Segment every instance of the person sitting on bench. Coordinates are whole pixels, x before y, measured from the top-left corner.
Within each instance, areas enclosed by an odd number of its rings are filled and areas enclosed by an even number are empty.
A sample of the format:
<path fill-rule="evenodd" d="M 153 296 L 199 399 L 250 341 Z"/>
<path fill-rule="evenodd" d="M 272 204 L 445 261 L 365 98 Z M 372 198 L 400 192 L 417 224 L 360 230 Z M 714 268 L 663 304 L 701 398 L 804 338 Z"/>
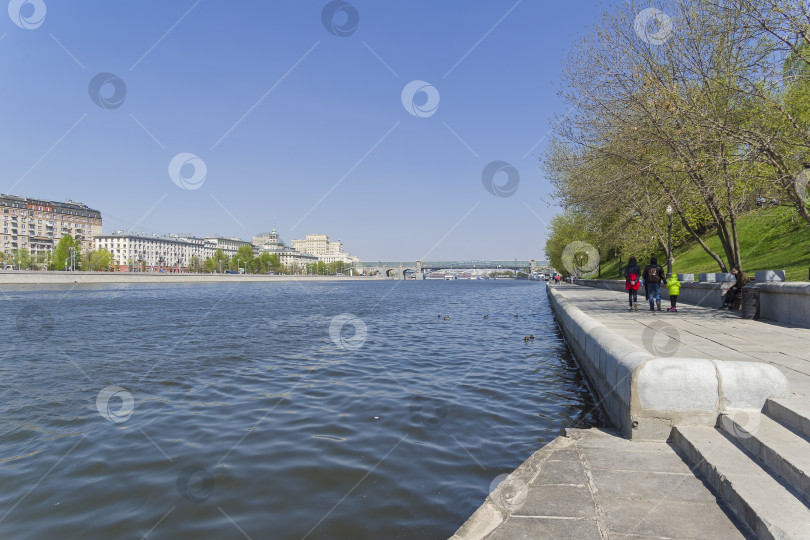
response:
<path fill-rule="evenodd" d="M 741 293 L 743 287 L 752 280 L 745 272 L 740 272 L 737 268 L 733 268 L 730 273 L 736 277 L 735 284 L 730 287 L 726 292 L 724 296 L 724 304 L 718 309 L 726 309 L 733 310 L 736 300 Z"/>

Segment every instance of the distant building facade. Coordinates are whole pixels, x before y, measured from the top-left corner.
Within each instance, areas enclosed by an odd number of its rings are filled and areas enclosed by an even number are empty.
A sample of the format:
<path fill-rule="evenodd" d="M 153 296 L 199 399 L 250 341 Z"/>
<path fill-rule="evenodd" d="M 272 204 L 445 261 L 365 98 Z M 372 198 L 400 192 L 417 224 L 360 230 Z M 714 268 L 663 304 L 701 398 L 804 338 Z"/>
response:
<path fill-rule="evenodd" d="M 96 249 L 104 249 L 112 253 L 113 263 L 120 271 L 137 270 L 143 267 L 149 271 L 169 271 L 173 269 L 183 270 L 187 269 L 192 256 L 202 257 L 205 250 L 204 242 L 194 242 L 184 238 L 155 236 L 119 231 L 112 234 L 99 236 L 96 240 Z"/>
<path fill-rule="evenodd" d="M 203 239 L 207 244 L 213 247 L 213 252 L 217 249 L 222 249 L 223 253 L 229 256 L 235 255 L 239 248 L 243 246 L 254 246 L 251 242 L 246 241 L 235 238 L 227 238 L 210 236 Z M 254 254 L 256 251 L 254 248 Z"/>
<path fill-rule="evenodd" d="M 83 250 L 88 251 L 94 249 L 95 244 L 94 239 L 102 233 L 102 218 L 100 212 L 81 203 L 71 201 L 59 202 L 8 195 L 0 195 L 0 212 L 3 216 L 2 250 L 7 255 L 24 248 L 35 256 L 42 253 L 52 253 L 61 238 L 68 234 L 80 242 Z"/>
<path fill-rule="evenodd" d="M 95 249 L 106 249 L 113 255 L 113 264 L 121 271 L 144 268 L 148 271 L 187 272 L 193 257 L 201 261 L 213 256 L 219 248 L 228 257 L 235 255 L 240 246 L 253 245 L 249 242 L 233 238 L 211 237 L 201 238 L 179 235 L 161 236 L 117 231 L 111 234 L 95 237 Z"/>
<path fill-rule="evenodd" d="M 253 243 L 259 253 L 268 253 L 272 255 L 278 255 L 280 264 L 291 270 L 304 270 L 307 265 L 313 264 L 318 262 L 318 257 L 313 255 L 306 254 L 285 245 L 274 228 L 272 232 L 259 234 L 253 238 Z"/>
<path fill-rule="evenodd" d="M 241 246 L 252 246 L 255 255 L 266 253 L 278 255 L 280 264 L 293 271 L 304 271 L 308 265 L 318 263 L 318 257 L 301 253 L 285 245 L 275 230 L 272 232 L 259 234 L 253 238 L 253 243 L 234 238 L 212 237 L 199 238 L 191 236 L 179 235 L 160 236 L 120 231 L 95 237 L 94 249 L 106 249 L 112 254 L 113 264 L 120 271 L 145 269 L 149 271 L 178 272 L 187 272 L 194 257 L 201 261 L 214 256 L 217 250 L 221 250 L 227 257 L 233 257 Z"/>
<path fill-rule="evenodd" d="M 273 232 L 261 233 L 253 237 L 252 243 L 260 250 L 268 250 L 285 248 L 284 244 L 274 227 Z"/>
<path fill-rule="evenodd" d="M 314 256 L 326 263 L 341 261 L 347 264 L 351 264 L 356 262 L 360 262 L 359 258 L 352 256 L 345 252 L 342 241 L 330 241 L 329 236 L 322 234 L 309 234 L 303 239 L 298 239 L 291 242 L 293 249 L 301 253 Z"/>

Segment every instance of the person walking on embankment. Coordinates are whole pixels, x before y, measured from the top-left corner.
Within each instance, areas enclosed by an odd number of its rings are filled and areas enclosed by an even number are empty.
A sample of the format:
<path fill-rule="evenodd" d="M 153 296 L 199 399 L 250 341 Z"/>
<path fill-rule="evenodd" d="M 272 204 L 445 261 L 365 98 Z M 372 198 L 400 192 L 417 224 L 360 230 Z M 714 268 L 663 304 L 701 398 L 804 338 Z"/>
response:
<path fill-rule="evenodd" d="M 656 257 L 651 257 L 650 264 L 645 267 L 642 276 L 647 287 L 648 300 L 650 307 L 650 311 L 661 310 L 660 286 L 663 280 L 664 271 L 662 267 L 658 265 Z"/>
<path fill-rule="evenodd" d="M 681 284 L 679 282 L 676 274 L 670 274 L 666 282 L 666 286 L 668 290 L 669 294 L 670 301 L 671 307 L 667 308 L 667 312 L 677 312 L 676 305 L 679 292 Z"/>
<path fill-rule="evenodd" d="M 640 286 L 641 270 L 635 258 L 631 256 L 629 259 L 624 271 L 624 276 L 626 280 L 625 288 L 629 294 L 629 306 L 630 310 L 638 311 L 637 302 L 637 296 Z"/>

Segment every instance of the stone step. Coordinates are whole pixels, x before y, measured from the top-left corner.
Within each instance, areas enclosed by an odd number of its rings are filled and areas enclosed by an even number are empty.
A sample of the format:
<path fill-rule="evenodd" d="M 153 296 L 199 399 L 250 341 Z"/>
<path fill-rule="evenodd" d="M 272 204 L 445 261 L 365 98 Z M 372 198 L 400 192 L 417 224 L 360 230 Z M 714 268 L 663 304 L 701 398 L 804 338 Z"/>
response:
<path fill-rule="evenodd" d="M 765 415 L 756 412 L 739 411 L 722 414 L 718 421 L 718 427 L 731 439 L 761 461 L 770 472 L 782 478 L 806 503 L 810 503 L 810 442 Z"/>
<path fill-rule="evenodd" d="M 805 398 L 771 398 L 766 401 L 764 412 L 770 417 L 810 440 L 810 401 Z"/>
<path fill-rule="evenodd" d="M 810 510 L 786 487 L 767 472 L 747 454 L 716 429 L 707 427 L 677 426 L 672 431 L 672 443 L 683 452 L 695 471 L 701 475 L 743 524 L 751 529 L 758 538 L 769 539 L 797 539 L 810 537 Z"/>

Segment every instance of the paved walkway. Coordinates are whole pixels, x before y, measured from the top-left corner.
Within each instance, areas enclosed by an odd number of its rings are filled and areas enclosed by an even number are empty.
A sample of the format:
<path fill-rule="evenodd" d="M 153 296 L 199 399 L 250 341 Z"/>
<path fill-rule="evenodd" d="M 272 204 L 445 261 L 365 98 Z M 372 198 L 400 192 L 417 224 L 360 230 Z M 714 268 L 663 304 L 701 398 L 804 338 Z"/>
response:
<path fill-rule="evenodd" d="M 794 397 L 810 397 L 810 330 L 776 322 L 746 320 L 740 319 L 740 312 L 701 307 L 685 304 L 678 305 L 678 313 L 665 312 L 670 302 L 662 303 L 662 312 L 650 312 L 648 304 L 639 296 L 639 312 L 629 312 L 627 294 L 600 289 L 563 284 L 564 295 L 588 315 L 596 319 L 609 329 L 636 345 L 645 348 L 652 354 L 658 356 L 765 362 L 780 368 L 790 383 Z"/>
<path fill-rule="evenodd" d="M 579 539 L 583 540 L 672 538 L 681 539 L 746 539 L 709 489 L 696 477 L 673 447 L 664 442 L 633 442 L 606 431 L 569 429 L 566 437 L 560 437 L 533 455 L 493 492 L 484 504 L 450 540 Z"/>

